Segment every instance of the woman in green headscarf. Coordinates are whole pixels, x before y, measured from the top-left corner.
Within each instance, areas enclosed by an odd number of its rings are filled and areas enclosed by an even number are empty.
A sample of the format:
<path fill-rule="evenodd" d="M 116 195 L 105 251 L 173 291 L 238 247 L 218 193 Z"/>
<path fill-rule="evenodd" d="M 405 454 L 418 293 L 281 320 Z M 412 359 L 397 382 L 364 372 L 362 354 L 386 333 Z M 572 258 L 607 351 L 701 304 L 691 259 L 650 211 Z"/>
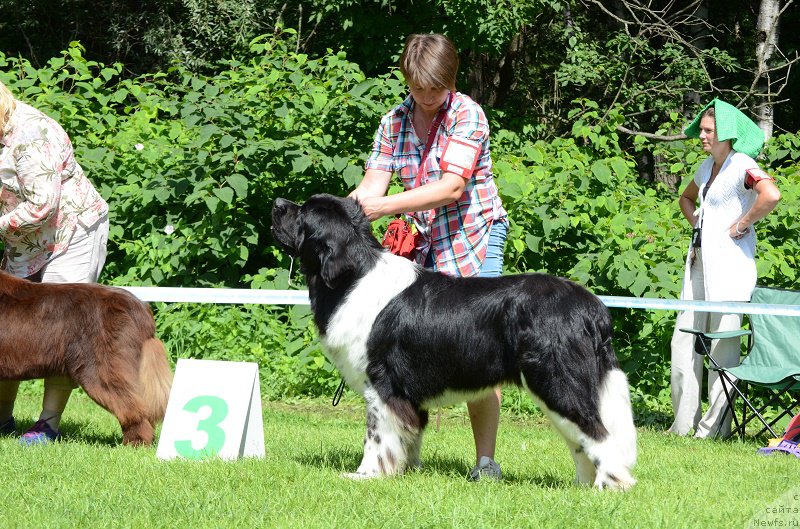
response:
<path fill-rule="evenodd" d="M 780 198 L 780 193 L 771 177 L 754 162 L 764 144 L 764 135 L 760 128 L 739 110 L 724 101 L 713 99 L 685 130 L 687 136 L 700 139 L 704 150 L 710 155 L 701 165 L 678 199 L 681 211 L 693 229 L 693 237 L 687 256 L 681 300 L 748 301 L 756 282 L 755 250 L 756 242 L 754 224 L 773 210 Z M 671 387 L 675 419 L 669 431 L 684 436 L 694 429 L 695 438 L 730 433 L 730 414 L 725 413 L 727 402 L 718 373 L 710 371 L 708 377 L 708 410 L 703 416 L 700 392 L 702 385 L 703 357 L 694 353 L 694 335 L 681 332 L 679 328 L 695 328 L 709 332 L 737 330 L 741 327 L 741 315 L 685 311 L 678 314 L 671 344 Z M 740 353 L 739 338 L 714 340 L 710 353 L 722 367 L 738 365 Z"/>

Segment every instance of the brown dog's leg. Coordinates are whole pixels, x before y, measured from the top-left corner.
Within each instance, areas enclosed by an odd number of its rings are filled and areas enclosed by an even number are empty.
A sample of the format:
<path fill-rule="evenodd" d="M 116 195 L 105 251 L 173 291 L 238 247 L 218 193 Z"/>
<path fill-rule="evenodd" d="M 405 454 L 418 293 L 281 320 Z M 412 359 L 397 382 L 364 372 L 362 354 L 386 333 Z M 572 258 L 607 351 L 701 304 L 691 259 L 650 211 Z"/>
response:
<path fill-rule="evenodd" d="M 123 436 L 123 443 L 132 445 L 151 444 L 154 439 L 154 425 L 163 419 L 172 381 L 172 374 L 163 345 L 159 340 L 151 337 L 145 339 L 137 345 L 123 345 L 118 342 L 113 349 L 116 354 L 105 357 L 105 363 L 97 363 L 95 376 L 83 376 L 78 381 L 91 398 L 115 416 L 121 425 Z"/>
<path fill-rule="evenodd" d="M 81 384 L 86 392 L 92 399 L 111 413 L 118 419 L 123 433 L 123 444 L 138 445 L 152 443 L 154 438 L 154 427 L 147 418 L 146 407 L 139 397 L 135 394 L 130 381 L 118 378 L 114 381 L 116 386 L 112 389 L 96 379 Z"/>
<path fill-rule="evenodd" d="M 135 446 L 143 445 L 144 444 L 149 445 L 153 443 L 155 433 L 153 425 L 147 421 L 142 421 L 140 423 L 126 427 L 122 425 L 123 433 L 123 444 Z"/>
<path fill-rule="evenodd" d="M 172 381 L 172 373 L 163 343 L 155 338 L 149 338 L 143 344 L 141 350 L 141 357 L 139 371 L 139 379 L 140 397 L 147 406 L 148 418 L 152 424 L 157 424 L 163 420 L 169 397 Z"/>
<path fill-rule="evenodd" d="M 148 417 L 147 404 L 141 397 L 139 374 L 141 355 L 141 341 L 127 337 L 126 341 L 118 340 L 114 343 L 95 346 L 95 350 L 103 353 L 95 353 L 92 357 L 98 359 L 91 365 L 86 365 L 79 371 L 71 374 L 74 380 L 82 386 L 90 398 L 115 416 L 121 425 L 123 436 L 123 443 L 136 445 L 153 443 L 154 429 Z"/>

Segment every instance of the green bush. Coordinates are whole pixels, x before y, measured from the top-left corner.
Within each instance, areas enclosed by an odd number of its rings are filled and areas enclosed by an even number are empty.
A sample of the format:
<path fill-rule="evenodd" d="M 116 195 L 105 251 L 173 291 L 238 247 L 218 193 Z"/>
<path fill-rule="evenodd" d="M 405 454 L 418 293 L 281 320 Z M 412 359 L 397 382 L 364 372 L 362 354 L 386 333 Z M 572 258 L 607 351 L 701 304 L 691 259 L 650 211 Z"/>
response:
<path fill-rule="evenodd" d="M 107 276 L 122 284 L 242 286 L 241 275 L 288 264 L 286 258 L 275 251 L 269 233 L 271 203 L 278 196 L 301 198 L 320 191 L 342 194 L 360 178 L 366 152 L 380 116 L 403 90 L 396 76 L 369 80 L 340 51 L 315 60 L 287 50 L 287 35 L 254 40 L 248 59 L 226 61 L 227 70 L 207 78 L 176 67 L 167 72 L 120 81 L 121 65 L 110 68 L 84 59 L 77 43 L 39 72 L 23 60 L 0 56 L 0 69 L 19 96 L 52 115 L 70 132 L 80 162 L 113 209 Z"/>
<path fill-rule="evenodd" d="M 85 60 L 77 43 L 37 71 L 27 61 L 0 55 L 0 78 L 22 98 L 54 116 L 69 131 L 82 166 L 110 203 L 112 228 L 104 282 L 135 285 L 289 288 L 290 259 L 276 247 L 269 234 L 271 203 L 278 196 L 301 201 L 315 192 L 345 193 L 359 181 L 380 115 L 403 98 L 404 86 L 395 74 L 369 79 L 339 51 L 314 59 L 291 51 L 292 31 L 255 40 L 247 57 L 227 61 L 219 74 L 206 77 L 178 68 L 133 79 L 121 79 L 122 65 L 108 66 Z M 574 279 L 601 295 L 677 298 L 690 231 L 677 206 L 677 193 L 639 179 L 635 159 L 642 148 L 654 151 L 670 173 L 687 182 L 705 155 L 691 142 L 654 143 L 617 137 L 616 127 L 623 117 L 614 109 L 603 112 L 590 100 L 575 101 L 571 135 L 535 142 L 492 124 L 495 175 L 512 223 L 506 251 L 506 272 L 542 271 Z M 331 394 L 339 378 L 322 354 L 306 307 L 283 307 L 156 304 L 159 331 L 174 359 L 186 357 L 258 361 L 266 394 L 271 397 Z M 645 422 L 669 402 L 669 341 L 675 316 L 673 312 L 614 309 L 615 347 L 634 388 L 634 400 Z M 786 133 L 770 141 L 762 165 L 776 177 L 784 198 L 779 206 L 759 227 L 759 272 L 762 284 L 798 288 L 799 223 L 797 218 L 800 136 Z M 664 122 L 664 131 L 680 125 L 677 113 Z M 385 222 L 375 224 L 378 233 Z"/>
<path fill-rule="evenodd" d="M 273 307 L 258 305 L 233 306 L 205 304 L 170 304 L 156 303 L 158 333 L 175 362 L 180 358 L 195 358 L 213 360 L 232 360 L 258 363 L 263 397 L 274 399 L 304 395 L 332 395 L 340 378 L 333 366 L 325 359 L 315 333 L 310 311 L 307 306 Z"/>

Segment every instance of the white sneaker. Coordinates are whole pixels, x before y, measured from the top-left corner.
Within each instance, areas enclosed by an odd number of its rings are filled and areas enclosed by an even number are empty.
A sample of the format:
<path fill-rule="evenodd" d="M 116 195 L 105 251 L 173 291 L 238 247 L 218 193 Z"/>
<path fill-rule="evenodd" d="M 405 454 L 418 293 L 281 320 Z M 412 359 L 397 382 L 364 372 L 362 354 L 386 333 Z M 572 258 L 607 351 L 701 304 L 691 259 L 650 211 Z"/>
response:
<path fill-rule="evenodd" d="M 500 467 L 494 460 L 486 456 L 482 456 L 480 459 L 478 464 L 469 472 L 469 480 L 474 481 L 479 481 L 485 479 L 499 481 L 502 479 L 502 475 Z"/>

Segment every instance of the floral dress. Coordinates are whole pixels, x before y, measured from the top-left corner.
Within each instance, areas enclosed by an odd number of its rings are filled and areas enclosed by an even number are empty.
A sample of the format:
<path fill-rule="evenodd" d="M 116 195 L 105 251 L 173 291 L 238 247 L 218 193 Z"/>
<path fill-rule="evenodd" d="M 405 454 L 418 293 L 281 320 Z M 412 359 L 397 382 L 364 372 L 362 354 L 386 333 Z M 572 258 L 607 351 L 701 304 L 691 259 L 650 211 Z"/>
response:
<path fill-rule="evenodd" d="M 17 102 L 16 108 L 2 133 L 0 140 L 0 235 L 5 243 L 4 269 L 15 276 L 28 277 L 42 269 L 50 260 L 66 251 L 78 223 L 89 229 L 108 213 L 108 205 L 86 177 L 81 167 L 75 160 L 73 146 L 65 131 L 50 117 L 23 102 Z"/>

